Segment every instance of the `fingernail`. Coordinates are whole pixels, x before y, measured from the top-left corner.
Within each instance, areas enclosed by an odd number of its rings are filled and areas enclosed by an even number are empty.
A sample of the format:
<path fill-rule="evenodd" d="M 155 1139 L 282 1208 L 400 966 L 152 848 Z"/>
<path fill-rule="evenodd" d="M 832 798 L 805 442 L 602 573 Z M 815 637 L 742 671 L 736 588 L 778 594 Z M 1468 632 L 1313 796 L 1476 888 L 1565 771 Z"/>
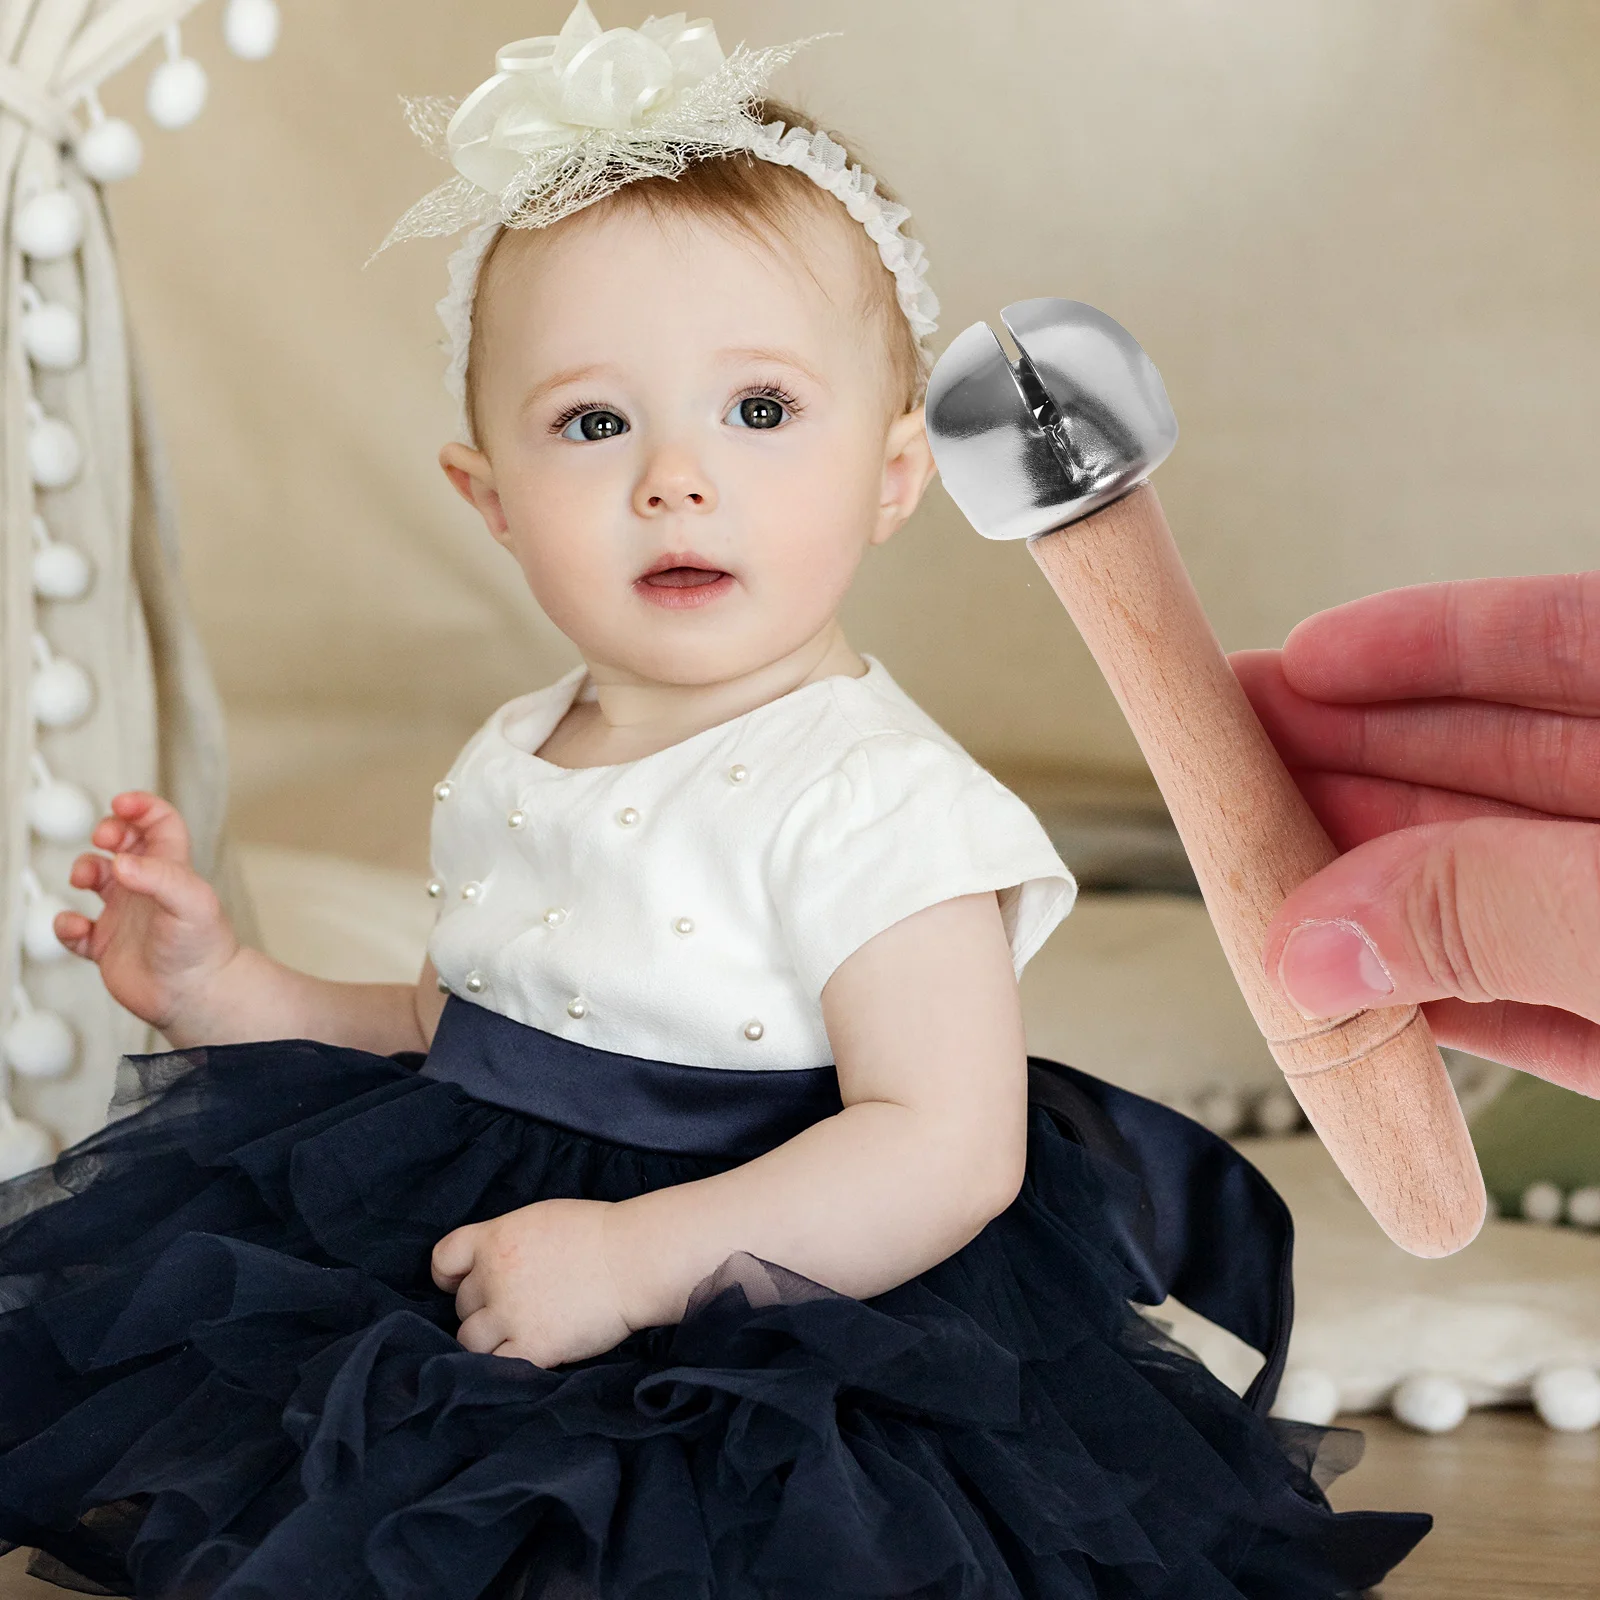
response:
<path fill-rule="evenodd" d="M 1308 1020 L 1339 1016 L 1375 1005 L 1394 993 L 1394 982 L 1371 939 L 1359 925 L 1348 920 L 1309 921 L 1296 926 L 1287 939 L 1279 963 L 1279 981 L 1293 1003 Z"/>

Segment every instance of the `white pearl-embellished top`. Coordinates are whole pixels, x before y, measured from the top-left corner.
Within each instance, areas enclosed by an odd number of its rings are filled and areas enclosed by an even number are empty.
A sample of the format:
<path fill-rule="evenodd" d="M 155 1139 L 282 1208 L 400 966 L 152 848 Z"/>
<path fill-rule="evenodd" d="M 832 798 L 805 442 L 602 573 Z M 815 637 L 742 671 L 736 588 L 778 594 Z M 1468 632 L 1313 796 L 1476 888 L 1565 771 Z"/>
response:
<path fill-rule="evenodd" d="M 867 940 L 920 909 L 963 894 L 998 890 L 1017 973 L 1071 908 L 1077 886 L 1034 814 L 918 708 L 872 656 L 864 676 L 823 678 L 660 751 L 626 764 L 570 769 L 535 755 L 584 688 L 584 668 L 499 708 L 470 740 L 434 792 L 431 891 L 440 906 L 428 949 L 443 987 L 513 1019 L 612 1052 L 709 1067 L 803 1069 L 833 1062 L 819 998 L 831 973 Z"/>

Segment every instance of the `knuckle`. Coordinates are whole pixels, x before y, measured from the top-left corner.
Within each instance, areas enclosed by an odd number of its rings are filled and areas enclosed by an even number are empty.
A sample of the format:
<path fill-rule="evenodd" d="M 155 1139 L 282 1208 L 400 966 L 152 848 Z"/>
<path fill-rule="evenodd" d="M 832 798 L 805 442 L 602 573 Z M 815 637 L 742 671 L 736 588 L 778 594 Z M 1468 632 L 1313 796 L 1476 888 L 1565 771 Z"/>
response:
<path fill-rule="evenodd" d="M 1423 870 L 1417 877 L 1408 912 L 1415 954 L 1430 983 L 1441 991 L 1475 1003 L 1495 998 L 1485 980 L 1491 963 L 1483 923 L 1470 910 L 1477 900 L 1454 830 L 1444 830 L 1427 850 Z"/>

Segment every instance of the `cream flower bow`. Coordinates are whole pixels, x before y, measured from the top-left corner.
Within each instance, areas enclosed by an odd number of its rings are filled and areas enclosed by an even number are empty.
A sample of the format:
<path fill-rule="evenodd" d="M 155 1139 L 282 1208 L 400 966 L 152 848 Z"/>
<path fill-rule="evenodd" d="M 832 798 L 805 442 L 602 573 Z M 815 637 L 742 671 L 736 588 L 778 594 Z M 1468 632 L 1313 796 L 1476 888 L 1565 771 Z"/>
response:
<path fill-rule="evenodd" d="M 725 56 L 710 19 L 688 20 L 685 13 L 650 19 L 639 29 L 602 30 L 587 0 L 578 0 L 559 34 L 517 41 L 496 53 L 497 72 L 461 103 L 429 97 L 405 102 L 408 120 L 420 138 L 455 167 L 459 175 L 423 198 L 397 223 L 379 251 L 402 239 L 445 234 L 494 220 L 515 227 L 544 227 L 641 176 L 678 176 L 691 159 L 711 152 L 746 148 L 761 129 L 748 107 L 761 97 L 772 74 L 812 39 L 751 51 L 741 45 Z"/>
<path fill-rule="evenodd" d="M 572 143 L 583 129 L 628 130 L 637 128 L 679 94 L 711 77 L 725 61 L 712 21 L 703 18 L 689 23 L 684 12 L 662 19 L 651 18 L 639 29 L 602 30 L 587 1 L 580 0 L 558 35 L 517 41 L 497 52 L 497 74 L 478 88 L 456 111 L 445 131 L 452 162 L 460 173 L 481 188 L 499 193 L 514 181 L 527 159 L 554 145 Z"/>

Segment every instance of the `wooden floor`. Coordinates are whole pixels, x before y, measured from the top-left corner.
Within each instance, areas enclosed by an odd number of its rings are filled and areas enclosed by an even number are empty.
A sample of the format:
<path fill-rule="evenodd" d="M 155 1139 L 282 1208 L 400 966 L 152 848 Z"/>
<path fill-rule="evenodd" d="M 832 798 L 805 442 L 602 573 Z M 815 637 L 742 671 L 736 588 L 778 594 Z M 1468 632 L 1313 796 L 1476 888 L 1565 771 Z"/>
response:
<path fill-rule="evenodd" d="M 1528 1409 L 1474 1412 L 1456 1433 L 1439 1437 L 1420 1436 L 1380 1416 L 1349 1419 L 1367 1435 L 1366 1457 L 1356 1469 L 1334 1484 L 1330 1496 L 1338 1509 L 1429 1510 L 1436 1526 L 1379 1592 L 1384 1600 L 1596 1600 L 1600 1595 L 1600 1433 L 1569 1435 L 1548 1431 Z"/>
<path fill-rule="evenodd" d="M 1600 1433 L 1562 1435 L 1549 1432 L 1527 1411 L 1475 1412 L 1457 1433 L 1443 1437 L 1423 1437 L 1377 1416 L 1352 1419 L 1367 1435 L 1367 1454 L 1361 1465 L 1333 1486 L 1332 1497 L 1337 1508 L 1427 1510 L 1435 1514 L 1436 1528 L 1381 1590 L 1381 1600 L 1600 1600 Z M 63 1590 L 27 1577 L 25 1550 L 0 1560 L 0 1600 L 60 1600 Z"/>

